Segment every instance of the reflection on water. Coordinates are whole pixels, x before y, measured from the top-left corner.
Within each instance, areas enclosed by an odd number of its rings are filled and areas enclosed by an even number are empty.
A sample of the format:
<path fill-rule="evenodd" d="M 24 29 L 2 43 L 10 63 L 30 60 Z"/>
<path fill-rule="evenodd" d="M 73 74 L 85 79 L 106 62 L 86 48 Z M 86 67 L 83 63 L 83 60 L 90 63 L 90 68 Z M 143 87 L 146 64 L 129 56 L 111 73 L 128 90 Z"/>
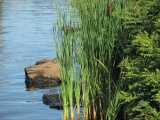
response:
<path fill-rule="evenodd" d="M 8 82 L 0 82 L 0 84 L 8 84 Z"/>
<path fill-rule="evenodd" d="M 0 22 L 2 18 L 2 1 L 0 0 Z"/>
<path fill-rule="evenodd" d="M 3 30 L 1 25 L 2 17 L 2 1 L 0 0 L 0 35 L 3 34 Z M 4 45 L 3 47 L 3 41 L 5 41 L 1 39 L 1 36 L 0 38 L 0 61 L 3 61 L 5 59 L 4 56 L 1 55 L 1 53 L 3 49 Z M 0 63 L 0 69 L 3 67 L 2 63 L 1 65 Z"/>
<path fill-rule="evenodd" d="M 51 109 L 47 106 L 43 104 L 42 99 L 43 94 L 48 94 L 57 93 L 58 88 L 43 89 L 34 89 L 26 90 L 25 85 L 25 79 L 24 68 L 29 66 L 35 64 L 35 62 L 43 58 L 52 59 L 56 57 L 56 54 L 52 38 L 52 30 L 53 24 L 57 19 L 57 14 L 54 8 L 54 4 L 56 4 L 64 11 L 65 6 L 64 1 L 66 0 L 5 0 L 0 1 L 0 120 L 61 120 L 61 111 L 55 109 Z"/>

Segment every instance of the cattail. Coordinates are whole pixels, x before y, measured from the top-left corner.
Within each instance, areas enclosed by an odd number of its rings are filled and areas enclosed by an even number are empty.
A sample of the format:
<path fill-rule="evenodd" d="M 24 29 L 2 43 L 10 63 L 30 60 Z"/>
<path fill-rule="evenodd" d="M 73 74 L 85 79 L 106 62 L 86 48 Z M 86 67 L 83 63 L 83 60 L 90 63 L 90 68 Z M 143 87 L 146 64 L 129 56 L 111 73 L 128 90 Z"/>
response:
<path fill-rule="evenodd" d="M 109 20 L 110 16 L 110 14 L 111 10 L 110 12 L 111 8 L 110 4 L 108 4 L 107 9 L 107 17 Z"/>
<path fill-rule="evenodd" d="M 112 4 L 108 4 L 107 7 L 107 17 L 109 20 L 111 13 L 111 12 L 115 10 L 115 5 L 114 4 L 116 3 L 110 3 Z"/>

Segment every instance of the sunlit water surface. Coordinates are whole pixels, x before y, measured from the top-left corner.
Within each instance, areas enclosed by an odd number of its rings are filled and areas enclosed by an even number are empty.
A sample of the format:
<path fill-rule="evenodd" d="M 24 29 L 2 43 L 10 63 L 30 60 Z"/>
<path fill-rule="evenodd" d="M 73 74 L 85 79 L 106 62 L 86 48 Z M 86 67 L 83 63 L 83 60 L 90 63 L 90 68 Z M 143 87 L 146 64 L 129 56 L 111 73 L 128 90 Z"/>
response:
<path fill-rule="evenodd" d="M 37 61 L 43 58 L 52 59 L 56 57 L 56 54 L 54 46 L 54 42 L 52 38 L 52 30 L 54 22 L 56 22 L 57 18 L 57 14 L 54 8 L 55 4 L 60 7 L 60 10 L 64 11 L 65 4 L 64 0 L 3 0 L 0 4 L 0 120 L 62 120 L 62 111 L 54 109 L 50 109 L 49 106 L 43 104 L 42 99 L 43 94 L 50 94 L 55 92 L 54 88 L 48 89 L 41 89 L 27 90 L 25 84 L 25 79 L 24 68 L 33 65 Z"/>

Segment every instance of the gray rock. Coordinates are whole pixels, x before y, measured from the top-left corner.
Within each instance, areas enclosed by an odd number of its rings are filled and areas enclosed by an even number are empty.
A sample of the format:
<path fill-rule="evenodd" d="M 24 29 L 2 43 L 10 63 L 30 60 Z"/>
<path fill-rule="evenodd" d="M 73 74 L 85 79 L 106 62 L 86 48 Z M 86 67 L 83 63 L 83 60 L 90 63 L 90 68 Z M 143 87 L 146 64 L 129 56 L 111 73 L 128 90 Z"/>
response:
<path fill-rule="evenodd" d="M 54 94 L 50 95 L 48 94 L 44 94 L 42 98 L 43 103 L 50 106 L 50 108 L 62 109 L 62 96 L 59 94 Z"/>
<path fill-rule="evenodd" d="M 60 94 L 43 94 L 42 100 L 44 104 L 51 106 L 50 107 L 50 108 L 63 109 L 62 95 Z M 76 100 L 77 99 L 73 98 L 73 106 L 77 105 L 76 104 Z M 81 100 L 80 103 L 81 103 L 83 102 Z M 69 102 L 68 105 L 70 105 Z M 82 104 L 81 104 L 81 108 L 82 106 Z"/>

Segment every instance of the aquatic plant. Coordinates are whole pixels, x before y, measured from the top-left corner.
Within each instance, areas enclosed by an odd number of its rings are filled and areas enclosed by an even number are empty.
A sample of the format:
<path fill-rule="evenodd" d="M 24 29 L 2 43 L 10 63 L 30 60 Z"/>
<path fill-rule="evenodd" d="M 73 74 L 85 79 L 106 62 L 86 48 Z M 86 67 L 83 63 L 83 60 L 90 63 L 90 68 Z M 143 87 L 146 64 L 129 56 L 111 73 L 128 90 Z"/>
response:
<path fill-rule="evenodd" d="M 125 6 L 125 0 L 103 0 L 99 1 L 95 0 L 83 0 L 77 5 L 76 1 L 71 4 L 77 6 L 76 13 L 78 10 L 78 20 L 70 17 L 73 15 L 66 13 L 59 13 L 59 18 L 57 23 L 54 29 L 54 33 L 58 27 L 58 40 L 55 40 L 55 44 L 57 49 L 57 55 L 59 63 L 61 73 L 62 85 L 62 91 L 64 116 L 64 120 L 68 120 L 70 115 L 70 119 L 74 119 L 75 107 L 77 108 L 78 119 L 80 119 L 80 103 L 83 107 L 83 119 L 90 120 L 106 120 L 112 120 L 116 119 L 120 108 L 120 102 L 118 98 L 118 92 L 122 90 L 121 75 L 121 70 L 117 67 L 120 62 L 123 58 L 123 48 L 125 44 L 123 26 L 122 22 L 121 15 Z M 73 103 L 75 99 L 76 105 L 74 108 Z"/>

